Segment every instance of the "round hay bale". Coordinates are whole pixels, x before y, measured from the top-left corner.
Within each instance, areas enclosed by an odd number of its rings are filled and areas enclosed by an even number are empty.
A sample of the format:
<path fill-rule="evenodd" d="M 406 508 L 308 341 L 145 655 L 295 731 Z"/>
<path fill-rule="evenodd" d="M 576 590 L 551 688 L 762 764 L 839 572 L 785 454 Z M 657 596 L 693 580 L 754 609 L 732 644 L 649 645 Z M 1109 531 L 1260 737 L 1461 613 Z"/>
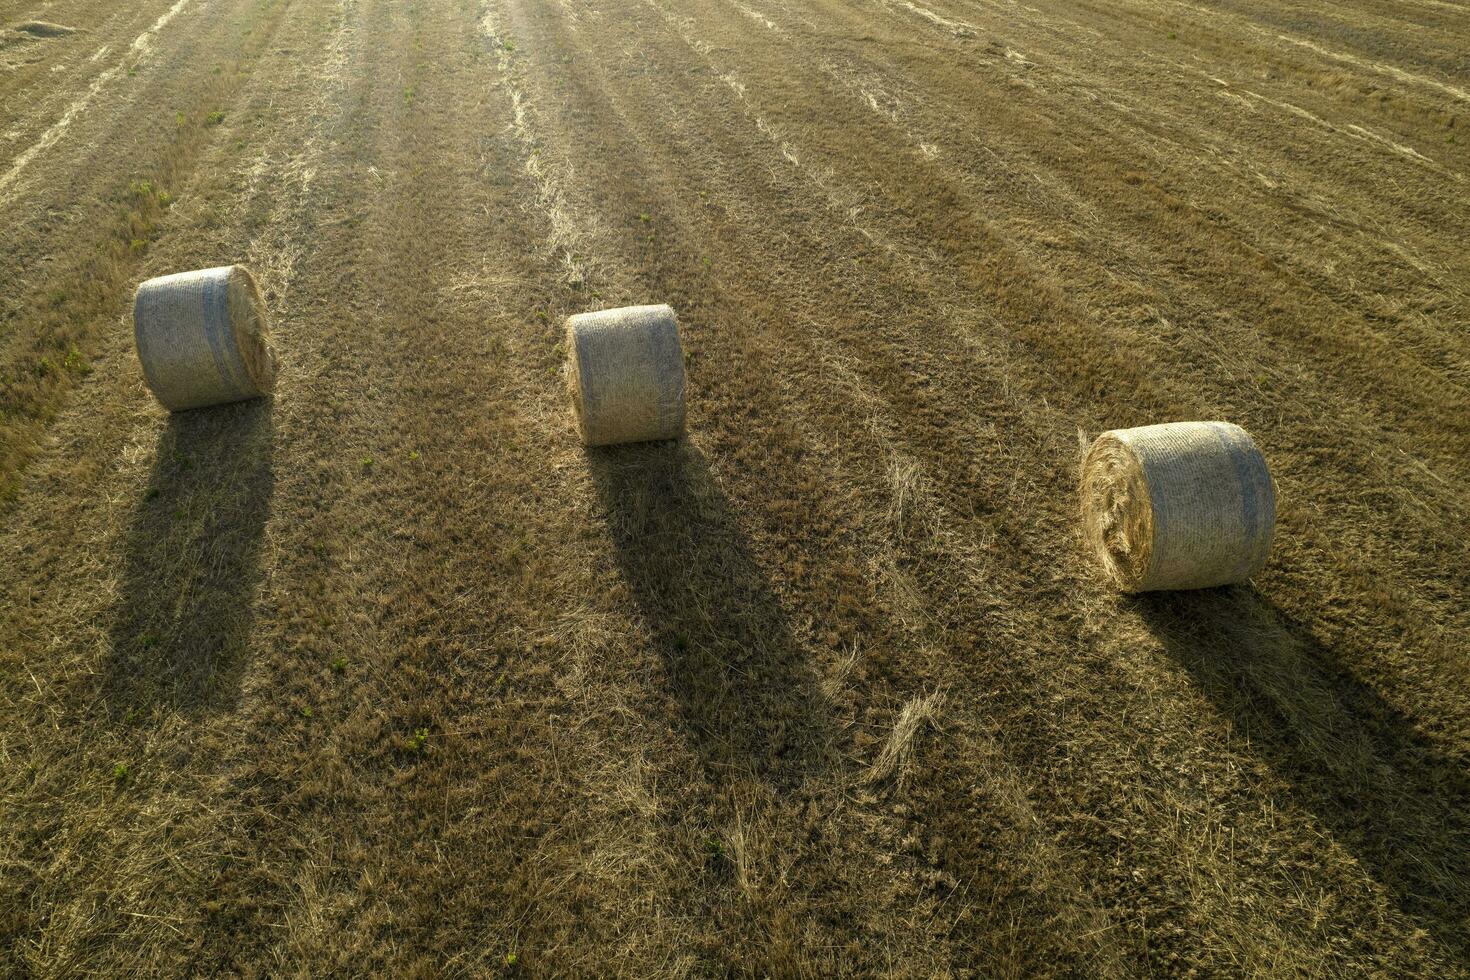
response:
<path fill-rule="evenodd" d="M 149 388 L 168 410 L 179 411 L 249 399 L 269 393 L 275 382 L 276 362 L 268 340 L 268 323 L 263 300 L 252 274 L 244 267 L 235 265 L 157 277 L 139 285 L 134 300 L 134 323 L 137 352 Z"/>
<path fill-rule="evenodd" d="M 1081 504 L 1085 539 L 1111 580 L 1128 592 L 1203 588 L 1244 581 L 1263 566 L 1270 551 L 1275 525 L 1275 490 L 1265 459 L 1249 435 L 1237 425 L 1223 422 L 1178 422 L 1105 432 L 1093 442 L 1084 459 L 1081 474 Z"/>
<path fill-rule="evenodd" d="M 684 362 L 675 312 L 667 304 L 622 308 L 573 315 L 567 319 L 567 381 L 580 434 L 584 445 L 593 446 L 677 438 L 685 431 Z"/>

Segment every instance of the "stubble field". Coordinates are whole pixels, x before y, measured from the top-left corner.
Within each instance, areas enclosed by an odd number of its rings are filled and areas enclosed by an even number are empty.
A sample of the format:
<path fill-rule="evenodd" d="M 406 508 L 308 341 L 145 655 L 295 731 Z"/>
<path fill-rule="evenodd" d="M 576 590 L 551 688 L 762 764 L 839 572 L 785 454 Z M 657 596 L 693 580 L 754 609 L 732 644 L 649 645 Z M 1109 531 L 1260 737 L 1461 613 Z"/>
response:
<path fill-rule="evenodd" d="M 0 974 L 756 975 L 791 976 L 1466 975 L 1470 959 L 1470 9 L 1449 0 L 1356 0 L 1344 5 L 1166 0 L 0 0 Z M 1247 586 L 1131 599 L 1112 592 L 1080 549 L 1075 485 L 1081 442 L 1110 427 L 1227 418 L 1250 429 L 1271 463 L 1281 505 L 1272 563 Z M 252 266 L 270 302 L 282 372 L 274 399 L 169 417 L 145 389 L 132 349 L 130 294 L 144 277 L 238 261 Z M 687 357 L 690 434 L 682 443 L 587 452 L 576 440 L 561 374 L 563 317 L 589 309 L 658 301 L 679 311 Z"/>

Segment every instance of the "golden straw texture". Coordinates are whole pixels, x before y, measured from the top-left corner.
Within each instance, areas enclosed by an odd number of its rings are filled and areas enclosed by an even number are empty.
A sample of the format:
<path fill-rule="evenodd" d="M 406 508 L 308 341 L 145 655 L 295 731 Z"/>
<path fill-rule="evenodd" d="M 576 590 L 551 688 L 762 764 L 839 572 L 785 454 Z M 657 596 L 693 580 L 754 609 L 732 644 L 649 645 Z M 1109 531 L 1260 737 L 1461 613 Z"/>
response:
<path fill-rule="evenodd" d="M 275 384 L 276 362 L 268 340 L 268 323 L 260 291 L 247 268 L 236 265 L 169 275 L 149 280 L 139 285 L 134 302 L 134 323 L 137 352 L 148 386 L 170 412 L 243 400 L 267 394 Z"/>
<path fill-rule="evenodd" d="M 575 315 L 567 318 L 567 380 L 581 438 L 589 446 L 678 438 L 685 428 L 684 367 L 677 320 L 672 309 L 666 305 L 621 308 Z"/>
<path fill-rule="evenodd" d="M 1275 526 L 1275 490 L 1265 459 L 1249 435 L 1241 427 L 1225 422 L 1178 422 L 1105 432 L 1094 441 L 1082 464 L 1081 503 L 1085 538 L 1110 578 L 1123 590 L 1132 592 L 1202 588 L 1244 581 L 1263 566 L 1269 554 Z"/>

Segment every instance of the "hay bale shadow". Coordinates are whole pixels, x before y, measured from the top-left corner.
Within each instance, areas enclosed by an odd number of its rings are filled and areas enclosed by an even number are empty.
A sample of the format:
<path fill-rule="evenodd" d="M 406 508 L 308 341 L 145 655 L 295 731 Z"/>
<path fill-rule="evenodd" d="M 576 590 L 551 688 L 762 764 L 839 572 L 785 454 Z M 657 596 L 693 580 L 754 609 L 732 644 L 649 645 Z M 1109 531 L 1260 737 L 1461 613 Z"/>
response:
<path fill-rule="evenodd" d="M 1142 594 L 1134 602 L 1168 650 L 1277 774 L 1291 782 L 1294 801 L 1316 816 L 1388 892 L 1397 906 L 1470 967 L 1470 777 L 1466 759 L 1434 743 L 1412 719 L 1352 675 L 1339 657 L 1307 628 L 1249 585 L 1196 592 Z"/>
<path fill-rule="evenodd" d="M 814 669 L 794 636 L 780 601 L 757 563 L 737 518 L 700 452 L 682 441 L 588 451 L 589 462 L 613 539 L 616 561 L 657 650 L 672 700 L 677 706 L 678 726 L 716 783 L 743 776 L 758 778 L 778 791 L 791 788 L 826 760 L 831 746 L 830 709 Z"/>
<path fill-rule="evenodd" d="M 32 20 L 16 24 L 14 28 L 16 32 L 32 38 L 44 39 L 64 37 L 79 33 L 78 29 L 69 26 L 38 20 Z"/>
<path fill-rule="evenodd" d="M 260 552 L 274 484 L 272 403 L 267 398 L 171 415 L 156 444 L 153 473 L 124 533 L 125 567 L 111 634 L 111 652 L 103 692 L 119 713 L 147 713 L 157 709 L 194 713 L 226 709 L 235 703 L 244 669 L 254 601 L 261 582 Z"/>

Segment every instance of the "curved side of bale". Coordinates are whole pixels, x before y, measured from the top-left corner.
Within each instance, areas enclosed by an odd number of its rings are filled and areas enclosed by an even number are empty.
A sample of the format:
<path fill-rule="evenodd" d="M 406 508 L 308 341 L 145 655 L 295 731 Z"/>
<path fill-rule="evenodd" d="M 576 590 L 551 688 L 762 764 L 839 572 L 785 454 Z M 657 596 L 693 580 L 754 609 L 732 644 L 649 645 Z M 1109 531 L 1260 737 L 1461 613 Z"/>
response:
<path fill-rule="evenodd" d="M 256 280 L 244 266 L 235 265 L 158 277 L 140 284 L 134 299 L 134 327 L 138 356 L 149 388 L 168 410 L 179 411 L 243 400 L 264 395 L 274 387 L 277 365 L 269 341 L 268 318 Z"/>
<path fill-rule="evenodd" d="M 579 431 L 584 445 L 593 446 L 679 438 L 685 427 L 683 355 L 675 313 L 667 304 L 616 309 L 574 315 L 567 319 L 567 382 Z"/>
<path fill-rule="evenodd" d="M 1275 526 L 1275 489 L 1266 461 L 1249 434 L 1236 425 L 1223 422 L 1178 422 L 1105 432 L 1094 441 L 1082 465 L 1081 498 L 1084 538 L 1111 580 L 1127 592 L 1213 587 L 1245 580 L 1262 568 L 1270 552 Z"/>

